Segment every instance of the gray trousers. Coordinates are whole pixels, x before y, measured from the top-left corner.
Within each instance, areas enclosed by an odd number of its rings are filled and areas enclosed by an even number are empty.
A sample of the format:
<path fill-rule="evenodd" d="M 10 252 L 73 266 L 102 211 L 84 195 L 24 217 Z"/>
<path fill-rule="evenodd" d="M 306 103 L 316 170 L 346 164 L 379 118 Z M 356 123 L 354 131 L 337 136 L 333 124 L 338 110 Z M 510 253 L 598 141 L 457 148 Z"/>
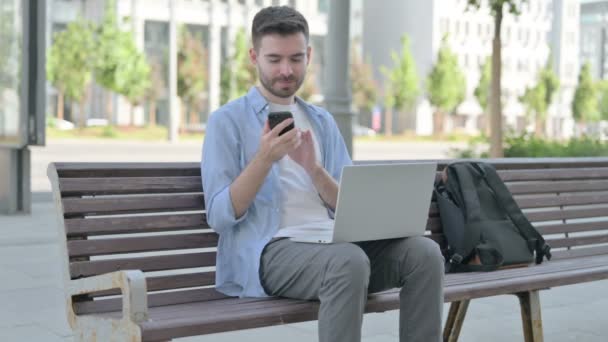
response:
<path fill-rule="evenodd" d="M 400 303 L 399 334 L 401 342 L 433 341 L 440 342 L 442 337 L 441 331 L 443 298 L 444 260 L 436 242 L 424 237 L 410 238 L 352 243 L 339 243 L 330 245 L 298 243 L 285 239 L 274 240 L 266 246 L 261 258 L 260 276 L 263 287 L 269 295 L 300 299 L 320 301 L 318 331 L 320 342 L 361 342 L 361 327 L 367 294 L 400 287 Z"/>

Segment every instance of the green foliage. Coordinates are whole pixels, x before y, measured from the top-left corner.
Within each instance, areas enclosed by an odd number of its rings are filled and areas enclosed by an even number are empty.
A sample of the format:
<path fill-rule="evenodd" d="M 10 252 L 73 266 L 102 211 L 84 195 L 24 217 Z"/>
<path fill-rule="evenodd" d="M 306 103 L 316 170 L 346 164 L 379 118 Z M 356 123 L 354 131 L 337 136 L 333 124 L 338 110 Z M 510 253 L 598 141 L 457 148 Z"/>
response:
<path fill-rule="evenodd" d="M 527 87 L 523 95 L 519 97 L 520 102 L 524 105 L 529 115 L 533 114 L 537 117 L 544 117 L 547 107 L 546 100 L 546 92 L 545 83 L 540 82 L 532 87 Z"/>
<path fill-rule="evenodd" d="M 123 47 L 116 43 L 123 41 L 122 38 L 123 33 L 118 26 L 115 9 L 115 0 L 108 0 L 105 7 L 104 14 L 101 24 L 97 28 L 96 32 L 97 56 L 94 67 L 94 75 L 97 83 L 106 89 L 118 92 L 119 90 L 116 83 L 116 74 L 119 66 L 122 62 L 119 51 L 117 51 Z"/>
<path fill-rule="evenodd" d="M 351 63 L 350 68 L 352 93 L 353 97 L 353 101 L 360 110 L 371 111 L 378 100 L 378 84 L 374 79 L 371 65 L 367 62 L 363 61 L 353 48 L 351 52 Z"/>
<path fill-rule="evenodd" d="M 255 67 L 251 62 L 249 56 L 249 41 L 244 29 L 240 29 L 237 33 L 235 39 L 235 53 L 232 59 L 232 69 L 234 80 L 232 91 L 232 99 L 246 94 L 251 86 L 255 84 L 257 79 L 257 75 Z"/>
<path fill-rule="evenodd" d="M 240 29 L 235 36 L 234 47 L 234 55 L 224 62 L 221 69 L 220 84 L 220 91 L 221 89 L 220 100 L 221 104 L 227 103 L 230 100 L 246 94 L 250 87 L 256 83 L 257 79 L 257 72 L 255 67 L 251 62 L 249 58 L 249 41 L 246 33 L 244 29 Z"/>
<path fill-rule="evenodd" d="M 388 81 L 387 88 L 385 94 L 385 103 L 387 108 L 394 108 L 398 110 L 405 110 L 410 109 L 414 105 L 419 93 L 418 79 L 415 62 L 411 53 L 409 43 L 409 39 L 406 35 L 401 38 L 402 48 L 400 55 L 393 51 L 391 53 L 391 57 L 394 65 L 392 70 L 382 66 L 381 71 L 386 77 Z"/>
<path fill-rule="evenodd" d="M 86 87 L 91 79 L 91 71 L 94 61 L 94 52 L 95 44 L 93 36 L 93 29 L 91 23 L 78 18 L 78 20 L 68 24 L 67 29 L 55 35 L 53 44 L 48 51 L 46 67 L 47 77 L 48 81 L 67 97 L 73 100 L 82 101 L 84 97 Z"/>
<path fill-rule="evenodd" d="M 545 101 L 545 113 L 543 113 L 543 120 L 546 116 L 546 111 L 550 106 L 553 100 L 553 97 L 559 88 L 560 82 L 557 76 L 554 71 L 553 64 L 553 60 L 551 55 L 549 55 L 547 62 L 544 67 L 540 72 L 539 79 L 539 84 L 543 84 L 545 92 L 544 103 Z"/>
<path fill-rule="evenodd" d="M 438 52 L 437 60 L 428 77 L 427 85 L 430 103 L 440 111 L 445 112 L 451 112 L 464 100 L 466 89 L 466 81 L 464 75 L 459 66 L 457 57 L 450 49 L 447 42 L 447 36 L 444 36 L 441 46 Z"/>
<path fill-rule="evenodd" d="M 177 88 L 178 96 L 192 109 L 198 111 L 202 110 L 202 97 L 207 89 L 208 77 L 208 55 L 200 39 L 195 38 L 187 29 L 182 28 L 180 37 L 178 57 L 178 73 Z"/>
<path fill-rule="evenodd" d="M 602 120 L 608 120 L 608 82 L 607 80 L 603 80 L 598 82 L 597 86 L 598 96 L 598 108 L 600 112 L 601 121 Z"/>
<path fill-rule="evenodd" d="M 501 14 L 505 5 L 509 12 L 514 15 L 519 15 L 524 4 L 528 2 L 528 0 L 486 0 L 487 3 L 491 11 L 492 16 L 496 16 L 496 15 L 500 10 Z M 468 6 L 472 8 L 479 9 L 484 1 L 485 0 L 468 0 Z"/>
<path fill-rule="evenodd" d="M 578 79 L 578 83 L 572 103 L 572 110 L 574 119 L 583 123 L 599 121 L 600 117 L 598 110 L 597 95 L 596 96 L 597 91 L 596 86 L 591 78 L 590 67 L 588 63 L 585 63 L 582 67 Z"/>
<path fill-rule="evenodd" d="M 109 90 L 114 91 L 126 97 L 131 104 L 136 105 L 143 100 L 150 85 L 150 68 L 143 53 L 136 46 L 132 31 L 122 31 L 119 27 L 116 17 L 115 6 L 115 0 L 109 0 L 106 4 L 104 16 L 96 31 L 96 57 L 94 67 L 94 73 L 97 83 Z"/>
<path fill-rule="evenodd" d="M 480 65 L 480 71 L 481 75 L 477 86 L 474 91 L 474 95 L 481 107 L 484 112 L 487 110 L 491 84 L 491 57 L 487 57 L 483 65 Z"/>
<path fill-rule="evenodd" d="M 505 157 L 587 157 L 608 156 L 608 144 L 602 142 L 596 139 L 585 136 L 578 138 L 573 138 L 568 141 L 563 143 L 539 138 L 533 136 L 529 134 L 523 134 L 525 135 L 506 137 Z"/>
<path fill-rule="evenodd" d="M 5 83 L 12 84 L 15 73 L 15 64 L 10 60 L 19 60 L 19 57 L 14 55 L 16 48 L 19 43 L 18 38 L 13 26 L 13 17 L 9 7 L 9 11 L 0 11 L 0 87 L 5 86 Z M 2 100 L 0 96 L 0 101 Z"/>

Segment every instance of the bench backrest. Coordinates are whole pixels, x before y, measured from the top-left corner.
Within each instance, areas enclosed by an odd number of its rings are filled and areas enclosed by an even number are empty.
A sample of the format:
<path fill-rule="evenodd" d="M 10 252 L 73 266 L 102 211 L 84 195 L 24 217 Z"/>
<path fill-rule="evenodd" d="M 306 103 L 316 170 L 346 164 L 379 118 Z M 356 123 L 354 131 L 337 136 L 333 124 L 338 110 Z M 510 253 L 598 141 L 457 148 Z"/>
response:
<path fill-rule="evenodd" d="M 216 299 L 224 297 L 213 289 L 215 277 L 215 253 L 218 237 L 209 227 L 206 220 L 199 163 L 56 163 L 49 166 L 49 173 L 57 206 L 60 210 L 60 232 L 64 237 L 65 281 L 125 269 L 138 269 L 146 272 L 150 306 L 164 305 Z M 489 161 L 494 165 L 526 214 L 552 246 L 556 259 L 608 253 L 608 159 L 506 159 Z M 121 308 L 117 291 L 107 291 L 73 299 L 75 312 L 79 313 L 113 311 Z M 427 228 L 427 235 L 444 247 L 445 243 L 435 203 L 431 203 Z M 439 161 L 439 170 L 450 161 Z"/>

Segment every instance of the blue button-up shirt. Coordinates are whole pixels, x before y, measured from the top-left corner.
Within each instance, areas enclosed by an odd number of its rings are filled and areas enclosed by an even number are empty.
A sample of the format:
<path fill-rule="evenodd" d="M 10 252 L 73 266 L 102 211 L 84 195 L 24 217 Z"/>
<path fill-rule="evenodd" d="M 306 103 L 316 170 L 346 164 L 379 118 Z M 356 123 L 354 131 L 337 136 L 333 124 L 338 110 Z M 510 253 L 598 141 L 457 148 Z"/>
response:
<path fill-rule="evenodd" d="M 208 120 L 203 149 L 201 168 L 208 223 L 219 235 L 219 240 L 216 265 L 216 287 L 218 291 L 231 296 L 248 297 L 262 297 L 267 296 L 260 283 L 259 274 L 260 259 L 263 248 L 277 232 L 279 227 L 281 203 L 279 196 L 279 163 L 274 164 L 247 211 L 237 220 L 230 196 L 229 187 L 254 157 L 258 150 L 263 128 L 269 112 L 269 104 L 256 87 L 252 87 L 246 95 L 223 106 L 213 113 Z M 339 180 L 343 166 L 352 164 L 342 137 L 332 116 L 325 110 L 296 98 L 310 120 L 317 140 L 322 147 L 322 162 L 324 167 L 334 179 Z"/>

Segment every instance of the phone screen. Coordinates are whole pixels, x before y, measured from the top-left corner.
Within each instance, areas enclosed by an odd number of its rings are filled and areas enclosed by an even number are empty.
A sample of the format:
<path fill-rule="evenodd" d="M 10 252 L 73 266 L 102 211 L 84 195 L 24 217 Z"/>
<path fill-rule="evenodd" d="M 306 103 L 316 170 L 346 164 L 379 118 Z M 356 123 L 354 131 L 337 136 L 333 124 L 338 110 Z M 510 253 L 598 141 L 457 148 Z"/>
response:
<path fill-rule="evenodd" d="M 286 111 L 283 111 L 279 112 L 271 112 L 268 117 L 270 129 L 272 129 L 278 124 L 284 120 L 289 118 L 293 118 L 293 116 L 291 112 Z M 282 135 L 290 130 L 295 128 L 295 125 L 292 123 L 286 127 L 281 131 L 279 135 Z"/>

